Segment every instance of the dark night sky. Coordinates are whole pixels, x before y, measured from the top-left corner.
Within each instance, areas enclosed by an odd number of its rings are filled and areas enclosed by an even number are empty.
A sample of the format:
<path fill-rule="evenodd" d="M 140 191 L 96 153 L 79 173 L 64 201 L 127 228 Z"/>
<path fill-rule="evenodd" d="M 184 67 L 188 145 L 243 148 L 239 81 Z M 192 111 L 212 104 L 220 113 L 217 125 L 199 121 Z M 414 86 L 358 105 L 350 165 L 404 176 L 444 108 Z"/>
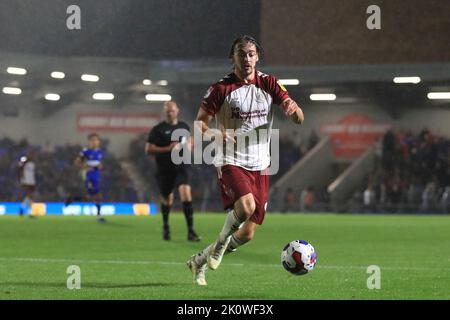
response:
<path fill-rule="evenodd" d="M 258 0 L 97 0 L 84 1 L 69 0 L 1 0 L 0 5 L 0 50 L 18 52 L 57 55 L 107 56 L 116 57 L 134 57 L 156 59 L 178 59 L 221 58 L 225 56 L 234 37 L 241 34 L 249 34 L 259 37 L 260 4 Z M 68 30 L 66 26 L 67 7 L 72 4 L 80 5 L 81 11 L 81 30 Z"/>

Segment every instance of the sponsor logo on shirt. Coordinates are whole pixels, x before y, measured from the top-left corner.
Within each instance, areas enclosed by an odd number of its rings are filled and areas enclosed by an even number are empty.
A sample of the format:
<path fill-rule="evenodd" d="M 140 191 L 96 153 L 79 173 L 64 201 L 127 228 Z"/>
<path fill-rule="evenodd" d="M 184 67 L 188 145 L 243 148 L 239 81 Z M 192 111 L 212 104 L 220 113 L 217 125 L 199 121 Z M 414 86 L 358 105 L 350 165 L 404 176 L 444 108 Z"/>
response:
<path fill-rule="evenodd" d="M 255 110 L 247 112 L 243 111 L 238 107 L 231 107 L 231 119 L 249 120 L 253 118 L 262 118 L 267 116 L 267 110 Z"/>

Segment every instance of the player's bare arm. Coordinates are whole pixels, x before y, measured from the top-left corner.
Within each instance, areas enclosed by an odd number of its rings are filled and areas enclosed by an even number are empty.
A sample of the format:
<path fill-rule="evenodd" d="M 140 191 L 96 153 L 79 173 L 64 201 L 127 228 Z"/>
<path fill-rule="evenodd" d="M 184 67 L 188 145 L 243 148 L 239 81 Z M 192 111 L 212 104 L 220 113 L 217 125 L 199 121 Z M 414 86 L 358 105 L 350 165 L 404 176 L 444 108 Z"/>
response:
<path fill-rule="evenodd" d="M 197 122 L 196 121 L 197 126 L 199 123 L 201 127 L 199 128 L 197 127 L 196 129 L 200 129 L 202 133 L 205 133 L 209 128 L 208 124 L 213 118 L 213 116 L 212 116 L 206 112 L 203 108 L 199 108 L 199 109 L 196 120 Z"/>
<path fill-rule="evenodd" d="M 293 122 L 298 124 L 302 124 L 304 121 L 304 115 L 302 110 L 295 101 L 290 98 L 286 98 L 282 103 L 281 106 L 284 111 L 286 116 L 290 117 Z"/>
<path fill-rule="evenodd" d="M 203 108 L 200 107 L 197 115 L 196 122 L 197 127 L 196 130 L 201 130 L 202 134 L 205 134 L 207 131 L 214 135 L 218 133 L 217 129 L 213 129 L 209 128 L 208 124 L 214 117 L 206 112 Z M 230 141 L 236 142 L 235 137 L 231 136 L 226 132 L 225 128 L 221 128 L 223 129 L 219 131 L 225 141 L 232 140 Z"/>

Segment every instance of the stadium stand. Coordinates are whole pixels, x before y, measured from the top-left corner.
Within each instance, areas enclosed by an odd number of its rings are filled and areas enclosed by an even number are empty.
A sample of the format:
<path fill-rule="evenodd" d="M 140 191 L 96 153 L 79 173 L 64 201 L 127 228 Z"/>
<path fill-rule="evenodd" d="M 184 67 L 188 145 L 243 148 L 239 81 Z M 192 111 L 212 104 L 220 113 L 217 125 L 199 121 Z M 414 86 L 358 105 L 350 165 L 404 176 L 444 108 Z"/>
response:
<path fill-rule="evenodd" d="M 375 162 L 373 171 L 365 178 L 364 187 L 354 195 L 364 212 L 418 212 L 422 213 L 441 212 L 449 212 L 450 168 L 450 139 L 432 134 L 428 129 L 424 129 L 418 134 L 414 134 L 410 131 L 398 131 L 390 130 L 384 135 L 381 146 L 381 154 Z"/>
<path fill-rule="evenodd" d="M 16 170 L 19 159 L 31 149 L 35 150 L 35 155 L 37 186 L 37 195 L 36 200 L 41 201 L 64 201 L 67 196 L 72 195 L 80 195 L 84 193 L 83 184 L 79 172 L 72 163 L 82 148 L 82 145 L 74 145 L 68 144 L 61 146 L 52 147 L 48 145 L 42 146 L 31 145 L 25 140 L 16 142 L 8 138 L 3 138 L 0 142 L 0 171 L 3 173 L 0 177 L 0 196 L 3 201 L 20 201 L 20 190 L 17 181 L 16 174 Z M 130 179 L 121 167 L 119 162 L 113 154 L 108 151 L 107 147 L 108 141 L 104 141 L 102 148 L 104 151 L 104 158 L 103 162 L 105 169 L 102 173 L 102 192 L 105 201 L 132 202 L 137 202 L 137 193 Z"/>
<path fill-rule="evenodd" d="M 373 170 L 365 178 L 360 187 L 349 201 L 350 212 L 376 212 L 405 213 L 414 212 L 425 213 L 450 211 L 450 139 L 433 134 L 425 128 L 418 134 L 403 130 L 396 131 L 390 130 L 384 136 L 380 145 L 380 151 L 373 165 Z M 16 170 L 19 158 L 24 155 L 31 149 L 35 150 L 35 158 L 38 189 L 36 201 L 62 201 L 70 195 L 78 195 L 83 193 L 83 184 L 79 172 L 73 165 L 73 161 L 81 149 L 82 145 L 70 144 L 55 146 L 48 145 L 39 146 L 30 144 L 24 139 L 18 142 L 6 137 L 0 140 L 0 171 L 4 174 L 0 175 L 0 196 L 3 201 L 21 201 L 21 192 L 17 183 Z M 103 193 L 105 201 L 138 202 L 138 195 L 129 176 L 122 168 L 118 159 L 108 151 L 108 140 L 103 141 L 105 171 L 102 172 Z M 272 211 L 288 212 L 297 211 L 325 211 L 329 209 L 326 191 L 309 186 L 303 190 L 291 190 L 279 193 L 275 188 L 271 194 Z M 215 169 L 209 165 L 190 165 L 193 202 L 198 211 L 221 211 L 220 193 L 218 188 Z M 130 142 L 129 149 L 130 161 L 135 165 L 146 184 L 144 201 L 159 203 L 159 193 L 155 177 L 156 167 L 153 156 L 146 157 L 143 152 L 147 134 L 142 134 Z M 312 131 L 308 141 L 302 142 L 287 135 L 280 138 L 280 148 L 283 152 L 280 158 L 280 171 L 270 179 L 272 186 L 278 180 L 317 143 L 317 135 Z M 175 203 L 175 208 L 179 208 L 179 204 Z"/>

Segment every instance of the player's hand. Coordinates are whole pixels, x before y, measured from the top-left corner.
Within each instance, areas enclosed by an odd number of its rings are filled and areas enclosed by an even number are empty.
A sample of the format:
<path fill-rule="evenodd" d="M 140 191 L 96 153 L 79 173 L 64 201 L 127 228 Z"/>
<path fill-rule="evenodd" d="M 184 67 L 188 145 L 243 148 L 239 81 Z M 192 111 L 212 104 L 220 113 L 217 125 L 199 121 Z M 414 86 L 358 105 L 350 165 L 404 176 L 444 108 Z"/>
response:
<path fill-rule="evenodd" d="M 299 108 L 296 102 L 291 99 L 288 99 L 282 102 L 281 106 L 286 116 L 290 116 L 294 114 L 296 112 L 297 108 Z"/>
<path fill-rule="evenodd" d="M 216 167 L 218 179 L 220 180 L 222 178 L 222 174 L 221 167 Z"/>
<path fill-rule="evenodd" d="M 235 137 L 231 134 L 224 130 L 223 132 L 222 130 L 223 140 L 225 143 L 229 141 L 233 141 L 231 142 L 236 143 L 236 141 Z"/>

